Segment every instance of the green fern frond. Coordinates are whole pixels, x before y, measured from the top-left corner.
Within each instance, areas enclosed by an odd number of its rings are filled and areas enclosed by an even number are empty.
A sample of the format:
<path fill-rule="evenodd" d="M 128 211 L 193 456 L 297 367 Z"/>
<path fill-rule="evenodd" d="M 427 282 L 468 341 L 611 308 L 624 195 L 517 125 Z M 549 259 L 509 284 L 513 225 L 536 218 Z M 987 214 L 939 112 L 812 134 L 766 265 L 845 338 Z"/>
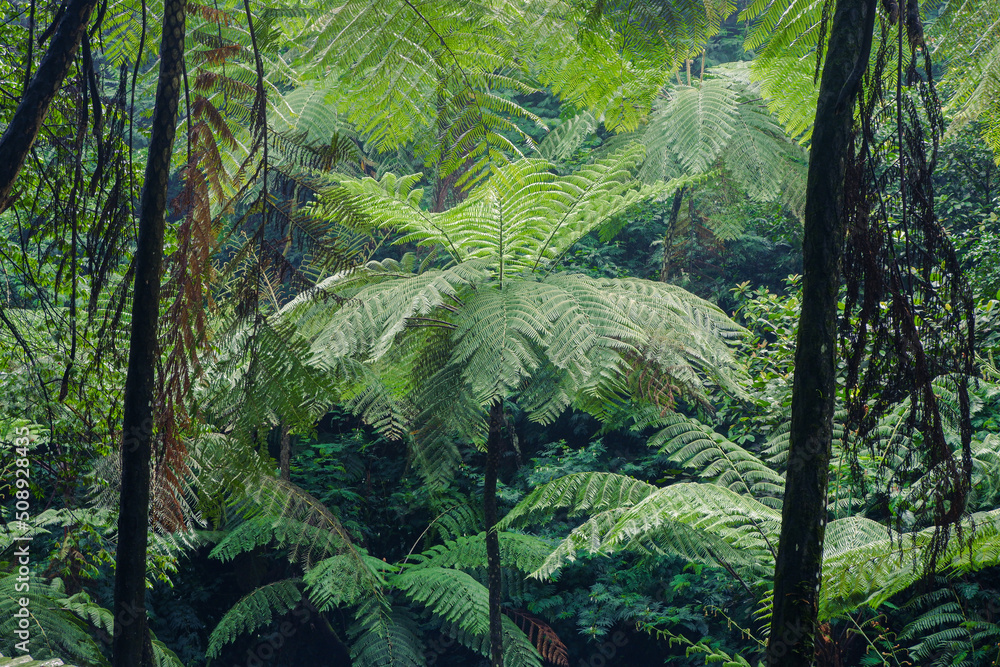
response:
<path fill-rule="evenodd" d="M 288 579 L 261 586 L 242 598 L 226 612 L 210 635 L 206 654 L 210 657 L 217 657 L 225 645 L 234 641 L 243 634 L 250 633 L 267 626 L 273 621 L 294 609 L 302 601 L 301 579 Z"/>
<path fill-rule="evenodd" d="M 609 509 L 633 506 L 656 491 L 657 487 L 627 476 L 610 473 L 587 472 L 571 474 L 535 488 L 532 492 L 514 507 L 498 524 L 501 530 L 528 526 L 559 511 L 567 510 L 571 516 L 599 513 Z"/>
<path fill-rule="evenodd" d="M 542 660 L 531 641 L 509 617 L 503 615 L 502 624 L 504 659 L 504 667 L 542 667 Z M 485 634 L 476 635 L 463 631 L 459 625 L 445 622 L 442 626 L 442 633 L 457 640 L 461 644 L 481 655 L 488 658 L 490 653 L 489 636 Z"/>
<path fill-rule="evenodd" d="M 946 107 L 951 114 L 950 134 L 972 120 L 982 119 L 983 135 L 1000 162 L 1000 87 L 1000 47 L 997 40 L 1000 35 L 1000 13 L 994 3 L 981 0 L 973 0 L 962 3 L 942 3 L 942 11 L 930 27 L 935 52 L 940 52 L 949 60 L 945 80 L 952 93 Z"/>
<path fill-rule="evenodd" d="M 404 607 L 389 607 L 376 600 L 368 600 L 361 605 L 355 615 L 356 621 L 347 632 L 352 641 L 350 654 L 353 664 L 359 667 L 423 667 L 425 648 L 417 622 L 412 613 Z"/>
<path fill-rule="evenodd" d="M 662 137 L 661 141 L 669 142 L 671 151 L 677 155 L 683 168 L 691 173 L 699 173 L 708 171 L 727 145 L 736 128 L 735 119 L 738 103 L 738 95 L 727 80 L 709 79 L 697 87 L 680 87 L 672 92 L 669 102 L 654 118 L 647 131 L 654 137 Z"/>
<path fill-rule="evenodd" d="M 784 479 L 761 460 L 700 422 L 677 415 L 669 415 L 664 419 L 669 424 L 651 437 L 648 444 L 683 466 L 693 468 L 699 476 L 737 493 L 744 493 L 776 508 L 780 508 L 780 499 L 784 491 Z"/>
<path fill-rule="evenodd" d="M 925 664 L 932 659 L 938 664 L 966 664 L 960 662 L 963 656 L 967 658 L 966 663 L 973 662 L 994 653 L 1000 634 L 1000 626 L 963 607 L 962 600 L 951 587 L 943 587 L 937 590 L 917 597 L 906 604 L 905 609 L 920 611 L 919 615 L 908 623 L 899 634 L 899 641 L 911 643 L 908 651 L 911 659 Z"/>
<path fill-rule="evenodd" d="M 597 129 L 598 123 L 591 113 L 586 110 L 561 123 L 549 132 L 539 144 L 537 148 L 539 156 L 546 160 L 556 163 L 566 160 L 573 155 L 587 138 Z"/>
<path fill-rule="evenodd" d="M 408 569 L 427 567 L 454 568 L 462 569 L 485 568 L 486 562 L 485 532 L 477 535 L 462 537 L 435 546 L 410 558 L 413 562 Z M 549 554 L 552 548 L 549 543 L 536 537 L 517 533 L 499 532 L 501 563 L 502 567 L 515 568 L 524 572 L 533 572 Z"/>
<path fill-rule="evenodd" d="M 401 590 L 408 598 L 425 606 L 431 613 L 457 625 L 463 630 L 472 634 L 489 634 L 489 605 L 488 592 L 485 586 L 465 572 L 448 567 L 423 566 L 407 568 L 392 579 L 393 586 Z"/>
<path fill-rule="evenodd" d="M 378 559 L 363 554 L 361 558 L 339 555 L 322 560 L 304 574 L 303 579 L 309 593 L 310 600 L 322 611 L 339 606 L 350 606 L 358 603 L 362 598 L 370 596 L 378 589 L 385 585 L 384 573 L 394 572 L 396 568 Z M 365 568 L 359 571 L 359 565 Z"/>
<path fill-rule="evenodd" d="M 924 577 L 924 563 L 918 553 L 930 544 L 935 531 L 933 527 L 914 533 L 898 535 L 872 526 L 860 519 L 841 519 L 830 523 L 828 529 L 835 536 L 839 533 L 850 537 L 845 547 L 833 550 L 825 556 L 823 567 L 823 586 L 820 593 L 820 618 L 828 618 L 842 614 L 861 605 L 877 606 Z M 1000 510 L 973 514 L 972 521 L 962 528 L 972 534 L 961 540 L 952 540 L 937 562 L 938 572 L 954 574 L 990 566 L 1000 562 Z M 842 521 L 851 521 L 851 529 L 842 531 L 835 525 Z"/>
<path fill-rule="evenodd" d="M 51 582 L 29 575 L 26 580 L 15 571 L 0 577 L 0 631 L 2 638 L 0 649 L 8 655 L 14 653 L 14 644 L 19 641 L 17 630 L 29 632 L 31 650 L 36 659 L 51 658 L 64 658 L 86 665 L 104 666 L 109 664 L 102 654 L 99 646 L 90 635 L 86 626 L 71 610 L 64 607 L 63 603 L 67 599 L 60 580 L 56 579 Z M 22 606 L 21 601 L 29 596 L 29 606 Z"/>

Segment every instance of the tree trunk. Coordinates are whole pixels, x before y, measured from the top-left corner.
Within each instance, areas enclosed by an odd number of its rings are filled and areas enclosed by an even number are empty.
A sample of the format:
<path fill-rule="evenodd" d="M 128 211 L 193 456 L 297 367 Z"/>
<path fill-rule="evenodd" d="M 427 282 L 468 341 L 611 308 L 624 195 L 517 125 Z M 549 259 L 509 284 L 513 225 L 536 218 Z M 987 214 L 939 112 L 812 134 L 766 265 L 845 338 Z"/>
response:
<path fill-rule="evenodd" d="M 81 40 L 85 35 L 90 16 L 98 0 L 70 0 L 56 29 L 47 51 L 41 61 L 39 67 L 26 89 L 11 121 L 0 140 L 0 213 L 10 205 L 9 195 L 14 182 L 41 127 L 51 102 L 60 88 L 73 60 Z"/>
<path fill-rule="evenodd" d="M 491 661 L 491 667 L 503 667 L 501 596 L 501 577 L 499 539 L 495 527 L 498 521 L 496 494 L 500 454 L 503 405 L 500 400 L 491 406 L 489 416 L 489 431 L 487 443 L 487 457 L 484 486 L 484 509 L 486 528 L 487 571 L 489 598 L 489 618 Z"/>
<path fill-rule="evenodd" d="M 291 448 L 289 426 L 283 423 L 280 427 L 280 443 L 279 476 L 281 480 L 290 481 L 290 452 Z"/>
<path fill-rule="evenodd" d="M 803 296 L 795 356 L 789 460 L 774 583 L 773 614 L 767 653 L 768 667 L 804 667 L 814 663 L 818 597 L 827 511 L 826 501 L 836 386 L 837 308 L 840 279 L 840 260 L 845 237 L 843 220 L 844 180 L 850 146 L 854 107 L 861 75 L 868 63 L 876 4 L 870 0 L 838 0 L 821 81 L 809 163 L 803 249 Z"/>
<path fill-rule="evenodd" d="M 670 267 L 670 251 L 671 253 L 677 223 L 682 202 L 687 187 L 685 186 L 675 192 L 672 204 L 665 234 L 663 240 L 663 260 L 662 258 L 659 280 L 662 282 L 667 282 L 669 277 Z"/>
<path fill-rule="evenodd" d="M 129 353 L 124 396 L 121 487 L 114 599 L 113 667 L 134 667 L 150 663 L 142 651 L 149 641 L 146 625 L 145 588 L 151 445 L 153 434 L 153 399 L 161 266 L 167 190 L 177 117 L 184 48 L 185 0 L 165 0 L 159 74 L 145 179 L 139 207 L 139 235 L 134 263 L 135 275 Z"/>

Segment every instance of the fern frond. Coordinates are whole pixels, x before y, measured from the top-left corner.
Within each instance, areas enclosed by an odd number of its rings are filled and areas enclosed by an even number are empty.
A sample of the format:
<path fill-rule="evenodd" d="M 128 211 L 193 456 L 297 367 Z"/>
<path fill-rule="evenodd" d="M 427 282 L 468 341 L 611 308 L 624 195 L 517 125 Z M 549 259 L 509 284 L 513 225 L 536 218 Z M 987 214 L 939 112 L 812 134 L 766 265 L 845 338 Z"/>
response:
<path fill-rule="evenodd" d="M 489 634 L 489 599 L 486 587 L 467 573 L 448 567 L 425 566 L 404 569 L 399 575 L 393 577 L 392 584 L 403 592 L 408 598 L 425 606 L 431 613 L 457 625 L 464 631 L 474 634 Z"/>
<path fill-rule="evenodd" d="M 394 572 L 395 568 L 378 559 L 362 554 L 361 558 L 339 555 L 322 560 L 304 574 L 303 580 L 309 593 L 310 599 L 322 612 L 334 607 L 355 605 L 363 598 L 374 594 L 377 590 L 385 585 L 384 572 Z M 358 570 L 360 564 L 364 569 Z"/>
<path fill-rule="evenodd" d="M 918 581 L 925 573 L 925 565 L 918 553 L 930 544 L 935 532 L 933 527 L 914 533 L 900 535 L 887 532 L 885 528 L 877 529 L 858 519 L 841 519 L 830 523 L 828 527 L 835 536 L 840 533 L 851 537 L 847 546 L 825 555 L 823 569 L 823 586 L 820 593 L 820 618 L 831 618 L 862 605 L 876 606 Z M 963 530 L 972 533 L 960 540 L 952 540 L 937 562 L 938 572 L 954 574 L 990 566 L 1000 562 L 1000 510 L 974 514 Z M 851 530 L 842 531 L 836 525 L 839 521 L 851 522 Z"/>
<path fill-rule="evenodd" d="M 699 476 L 737 493 L 743 493 L 775 508 L 780 508 L 780 499 L 784 491 L 784 479 L 761 460 L 700 422 L 677 415 L 669 415 L 663 419 L 669 424 L 650 438 L 649 444 L 682 466 L 693 468 Z"/>
<path fill-rule="evenodd" d="M 404 607 L 389 607 L 379 601 L 371 599 L 362 603 L 355 615 L 356 623 L 347 631 L 352 641 L 350 654 L 353 664 L 359 667 L 423 667 L 425 648 L 417 622 L 412 613 Z"/>
<path fill-rule="evenodd" d="M 100 648 L 90 635 L 85 623 L 62 604 L 67 599 L 60 580 L 56 579 L 51 582 L 29 575 L 26 582 L 16 571 L 0 577 L 0 629 L 3 639 L 0 646 L 5 654 L 14 653 L 14 645 L 18 640 L 17 630 L 28 631 L 30 635 L 30 646 L 36 659 L 55 658 L 65 658 L 87 665 L 105 666 L 109 664 L 102 654 Z M 30 605 L 22 607 L 21 602 L 30 591 Z"/>
<path fill-rule="evenodd" d="M 301 579 L 287 579 L 261 586 L 242 598 L 226 612 L 210 635 L 206 654 L 210 657 L 217 657 L 224 646 L 244 634 L 253 632 L 268 625 L 273 621 L 294 609 L 302 600 Z"/>
<path fill-rule="evenodd" d="M 564 667 L 569 667 L 569 658 L 568 649 L 552 628 L 547 624 L 531 615 L 519 610 L 509 609 L 504 611 L 527 636 L 529 641 L 533 641 L 536 649 L 543 660 Z"/>
<path fill-rule="evenodd" d="M 462 537 L 435 546 L 411 558 L 414 562 L 409 568 L 433 567 L 467 569 L 486 567 L 485 532 L 477 535 Z M 501 567 L 515 568 L 524 572 L 534 571 L 551 551 L 549 543 L 533 536 L 516 533 L 500 532 L 499 537 L 501 561 Z"/>
<path fill-rule="evenodd" d="M 587 138 L 597 129 L 598 123 L 589 111 L 584 111 L 562 122 L 548 133 L 538 145 L 537 149 L 540 157 L 551 162 L 556 163 L 566 160 L 573 155 Z"/>
<path fill-rule="evenodd" d="M 627 476 L 610 473 L 587 473 L 571 474 L 535 488 L 504 517 L 498 525 L 503 530 L 530 525 L 556 512 L 566 510 L 573 517 L 584 513 L 595 514 L 610 509 L 633 506 L 656 491 L 657 487 Z"/>
<path fill-rule="evenodd" d="M 504 662 L 505 667 L 542 667 L 541 657 L 531 641 L 519 627 L 507 616 L 502 616 L 502 623 Z M 454 638 L 461 644 L 485 657 L 489 657 L 490 653 L 489 636 L 485 634 L 476 635 L 463 631 L 458 625 L 446 622 L 442 626 L 442 633 Z"/>

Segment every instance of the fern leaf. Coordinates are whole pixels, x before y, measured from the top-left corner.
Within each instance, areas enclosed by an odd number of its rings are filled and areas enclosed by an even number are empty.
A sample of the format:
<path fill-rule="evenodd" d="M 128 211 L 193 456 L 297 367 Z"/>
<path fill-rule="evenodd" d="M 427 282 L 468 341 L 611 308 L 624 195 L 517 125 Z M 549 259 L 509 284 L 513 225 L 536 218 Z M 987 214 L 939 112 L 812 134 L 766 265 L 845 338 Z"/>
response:
<path fill-rule="evenodd" d="M 501 530 L 527 526 L 558 511 L 568 510 L 571 516 L 587 513 L 595 514 L 609 509 L 632 506 L 655 492 L 657 487 L 627 476 L 610 473 L 576 473 L 558 479 L 538 487 L 513 508 L 499 523 Z"/>
<path fill-rule="evenodd" d="M 489 602 L 487 589 L 467 573 L 450 568 L 425 566 L 416 568 L 408 568 L 392 579 L 392 584 L 406 594 L 408 598 L 423 605 L 434 614 L 457 625 L 463 630 L 472 634 L 487 634 L 489 630 Z"/>
<path fill-rule="evenodd" d="M 216 657 L 225 645 L 234 641 L 241 635 L 253 632 L 268 625 L 273 621 L 294 609 L 302 600 L 301 579 L 287 579 L 262 586 L 242 598 L 226 612 L 210 635 L 208 647 L 206 652 L 209 657 Z"/>
<path fill-rule="evenodd" d="M 403 607 L 388 607 L 373 599 L 362 603 L 355 616 L 357 622 L 347 631 L 351 640 L 351 662 L 359 667 L 422 667 L 425 663 L 424 658 L 425 646 L 420 637 L 419 627 L 412 613 Z"/>

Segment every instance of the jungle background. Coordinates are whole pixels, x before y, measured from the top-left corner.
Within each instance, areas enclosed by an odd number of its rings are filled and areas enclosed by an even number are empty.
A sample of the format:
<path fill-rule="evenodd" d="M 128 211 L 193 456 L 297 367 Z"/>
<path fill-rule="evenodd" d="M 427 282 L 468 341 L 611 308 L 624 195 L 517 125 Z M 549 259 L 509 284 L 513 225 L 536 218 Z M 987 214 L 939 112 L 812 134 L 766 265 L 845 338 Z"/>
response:
<path fill-rule="evenodd" d="M 188 2 L 180 108 L 168 186 L 156 370 L 146 606 L 155 665 L 489 665 L 488 498 L 496 485 L 505 665 L 756 665 L 764 656 L 787 458 L 808 157 L 825 25 L 833 4 L 818 2 L 304 2 Z M 79 665 L 111 665 L 123 409 L 139 202 L 153 121 L 162 2 L 100 2 L 0 215 L 0 435 L 3 441 L 0 654 L 15 656 L 19 537 L 31 536 L 31 655 Z M 961 265 L 975 319 L 974 374 L 968 379 L 970 489 L 956 530 L 943 545 L 930 502 L 942 470 L 926 465 L 908 397 L 886 399 L 866 440 L 852 436 L 843 381 L 835 426 L 816 658 L 820 665 L 1000 665 L 1000 82 L 1000 9 L 988 1 L 924 5 L 918 11 L 935 66 L 930 76 L 885 84 L 914 102 L 912 122 L 926 123 L 935 211 Z M 3 0 L 0 27 L 0 126 L 7 126 L 67 4 Z M 957 458 L 963 453 L 962 414 L 956 377 L 934 377 L 945 440 Z M 888 175 L 904 148 L 893 145 L 901 121 L 891 100 L 875 117 Z M 886 2 L 875 41 L 895 45 Z M 30 484 L 17 486 L 18 458 L 29 460 Z M 498 444 L 494 481 L 489 481 L 488 443 Z M 26 522 L 15 516 L 26 489 L 32 511 Z M 15 453 L 23 432 L 31 433 L 28 457 Z"/>

